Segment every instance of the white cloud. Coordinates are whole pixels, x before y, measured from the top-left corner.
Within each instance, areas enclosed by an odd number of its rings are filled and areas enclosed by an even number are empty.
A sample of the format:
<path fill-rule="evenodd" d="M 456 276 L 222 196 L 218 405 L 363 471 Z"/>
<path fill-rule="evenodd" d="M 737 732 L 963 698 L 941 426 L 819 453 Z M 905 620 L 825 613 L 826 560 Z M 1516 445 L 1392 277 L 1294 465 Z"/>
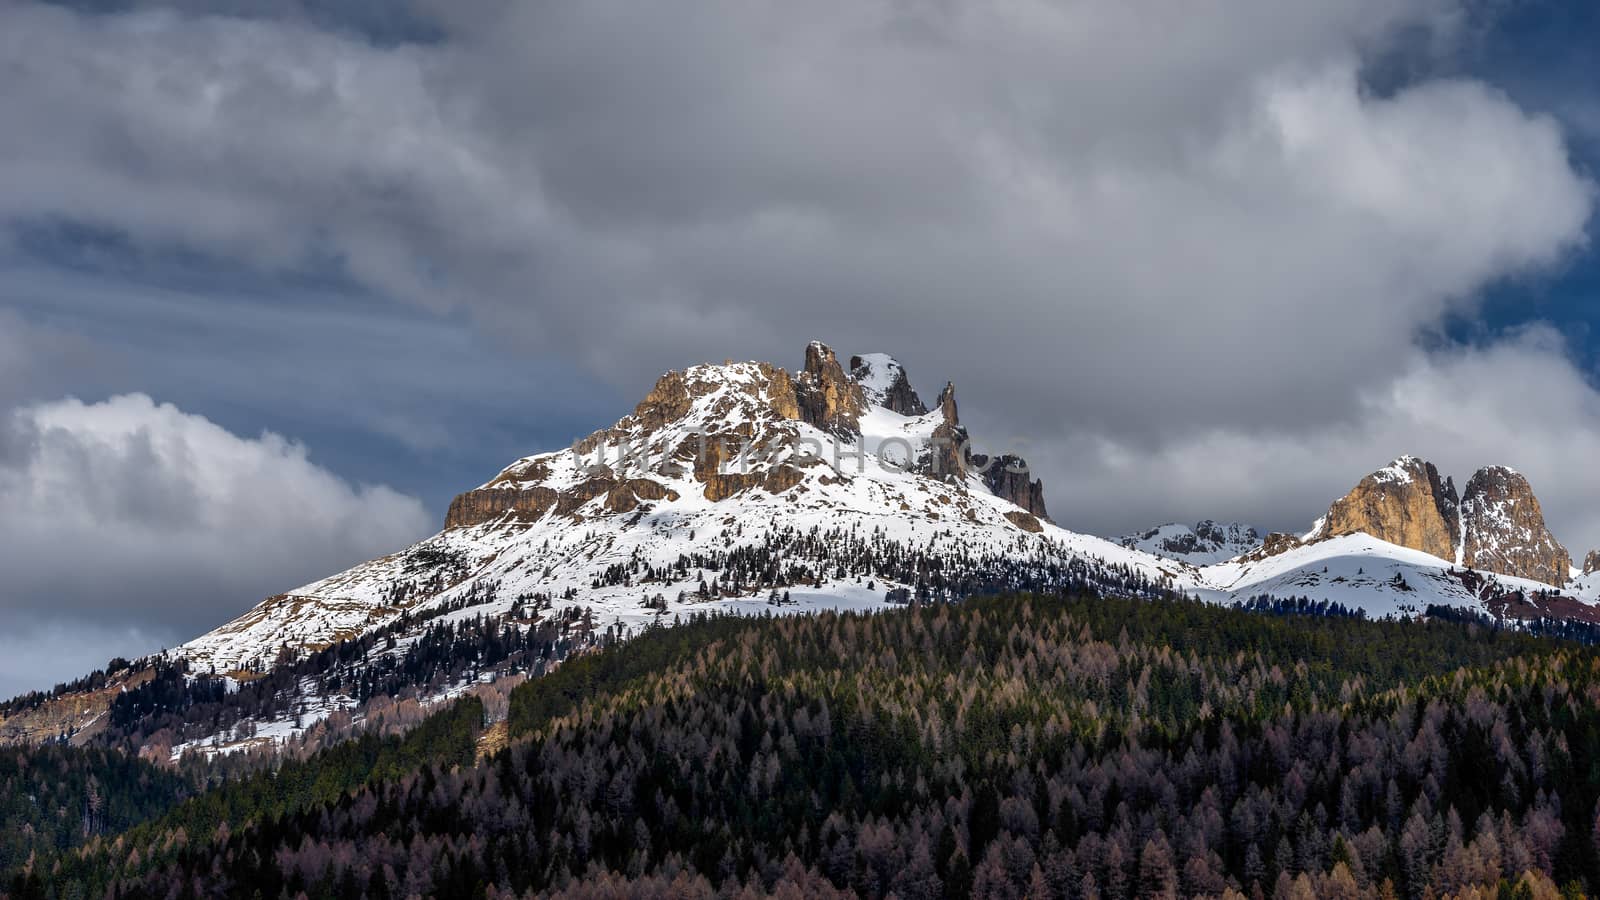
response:
<path fill-rule="evenodd" d="M 89 405 L 75 399 L 18 408 L 0 430 L 0 570 L 6 573 L 0 607 L 8 635 L 75 621 L 93 621 L 101 634 L 132 629 L 184 639 L 237 614 L 260 599 L 405 545 L 430 531 L 433 525 L 419 501 L 382 486 L 351 485 L 311 462 L 304 447 L 271 433 L 243 439 L 201 417 L 132 393 Z"/>
<path fill-rule="evenodd" d="M 1012 425 L 1038 412 L 1117 435 L 1204 422 L 1275 425 L 1339 406 L 1394 374 L 1416 335 L 1496 278 L 1553 262 L 1582 245 L 1594 187 L 1569 164 L 1561 130 L 1477 81 L 1426 81 L 1377 97 L 1360 84 L 1361 60 L 1419 28 L 1447 36 L 1463 7 L 1450 0 L 1172 3 L 1166 0 L 1080 4 L 686 3 L 659 7 L 600 0 L 575 6 L 471 4 L 447 13 L 448 41 L 384 46 L 286 21 L 193 17 L 166 10 L 97 17 L 24 3 L 0 9 L 0 52 L 11 64 L 0 116 L 31 125 L 0 134 L 0 218 L 83 220 L 125 232 L 138 247 L 185 247 L 275 270 L 335 260 L 371 289 L 437 308 L 463 306 L 498 334 L 577 359 L 631 387 L 666 367 L 729 356 L 788 357 L 810 335 L 901 353 L 920 372 L 948 373 Z M 1030 378 L 970 360 L 995 352 L 1027 362 Z M 1173 391 L 1171 379 L 1203 371 L 1213 391 Z"/>
<path fill-rule="evenodd" d="M 1495 344 L 1428 354 L 1414 351 L 1395 381 L 1360 396 L 1360 410 L 1351 420 L 1291 431 L 1197 430 L 1146 448 L 1091 437 L 1043 447 L 1034 455 L 1043 468 L 1058 475 L 1050 483 L 1053 512 L 1065 522 L 1089 520 L 1111 532 L 1132 530 L 1170 518 L 1237 517 L 1271 528 L 1302 530 L 1361 477 L 1405 452 L 1431 460 L 1461 488 L 1477 467 L 1507 464 L 1529 476 L 1552 530 L 1580 562 L 1587 550 L 1600 549 L 1600 474 L 1593 461 L 1600 458 L 1600 393 L 1568 359 L 1563 339 L 1547 327 L 1534 326 Z M 1131 484 L 1155 485 L 1155 491 L 1129 491 Z"/>

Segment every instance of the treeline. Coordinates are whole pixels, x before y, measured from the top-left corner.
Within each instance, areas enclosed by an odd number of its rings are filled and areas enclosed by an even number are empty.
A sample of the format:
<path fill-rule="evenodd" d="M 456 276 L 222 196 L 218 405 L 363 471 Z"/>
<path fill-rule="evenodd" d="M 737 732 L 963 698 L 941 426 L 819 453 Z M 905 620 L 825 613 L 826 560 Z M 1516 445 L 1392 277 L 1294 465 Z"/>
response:
<path fill-rule="evenodd" d="M 1265 594 L 1253 596 L 1243 601 L 1236 601 L 1233 607 L 1244 611 L 1275 615 L 1299 615 L 1319 617 L 1366 618 L 1366 611 L 1358 607 L 1354 608 L 1330 600 L 1313 600 L 1306 596 L 1284 598 Z"/>
<path fill-rule="evenodd" d="M 145 746 L 176 747 L 185 742 L 215 736 L 233 741 L 250 738 L 259 723 L 292 719 L 309 708 L 337 707 L 359 709 L 375 699 L 434 696 L 452 684 L 476 680 L 482 673 L 537 673 L 600 638 L 578 610 L 536 612 L 531 607 L 508 617 L 479 617 L 421 625 L 407 617 L 373 632 L 298 657 L 285 651 L 276 665 L 260 672 L 235 673 L 231 679 L 209 671 L 199 672 L 185 659 L 151 660 L 154 676 L 120 693 L 111 703 L 107 725 L 92 740 L 136 753 Z"/>
<path fill-rule="evenodd" d="M 230 786 L 187 803 L 160 822 L 42 863 L 12 881 L 12 896 L 494 897 L 546 893 L 592 896 L 820 895 L 837 890 L 861 896 L 1130 898 L 1135 896 L 1426 897 L 1572 893 L 1600 884 L 1595 824 L 1600 796 L 1600 662 L 1591 650 L 1469 624 L 1251 615 L 1192 602 L 1004 597 L 884 613 L 748 620 L 706 619 L 649 632 L 619 648 L 577 657 L 513 694 L 511 747 L 474 766 L 463 746 L 413 756 L 414 769 L 337 768 L 338 749 L 307 763 L 291 792 Z"/>
<path fill-rule="evenodd" d="M 114 676 L 124 678 L 142 672 L 154 663 L 155 657 L 147 657 L 131 662 L 124 658 L 118 657 L 109 661 L 105 667 L 68 682 L 59 683 L 48 691 L 32 691 L 0 702 L 0 720 L 43 706 L 48 701 L 70 694 L 87 693 L 105 688 Z"/>
<path fill-rule="evenodd" d="M 717 535 L 727 547 L 682 554 L 672 563 L 659 565 L 646 561 L 638 551 L 629 561 L 613 563 L 593 575 L 590 588 L 640 586 L 648 599 L 650 585 L 696 584 L 677 598 L 680 602 L 754 595 L 796 586 L 822 587 L 832 582 L 886 581 L 905 586 L 915 598 L 928 602 L 1015 591 L 1086 594 L 1093 593 L 1146 598 L 1171 596 L 1174 590 L 1170 579 L 1152 579 L 1133 567 L 1069 553 L 1037 540 L 1022 540 L 979 548 L 947 531 L 937 533 L 924 544 L 913 544 L 889 537 L 883 529 L 770 527 L 747 539 L 742 523 Z"/>
<path fill-rule="evenodd" d="M 34 854 L 61 851 L 98 836 L 117 834 L 163 813 L 194 792 L 196 787 L 179 775 L 124 753 L 98 748 L 83 749 L 52 745 L 40 747 L 6 747 L 0 751 L 0 873 L 20 867 Z"/>
<path fill-rule="evenodd" d="M 1600 645 L 1600 625 L 1574 620 L 1541 619 L 1525 620 L 1508 620 L 1490 616 L 1478 610 L 1434 604 L 1430 604 L 1424 612 L 1428 617 L 1441 620 L 1474 624 L 1483 627 L 1499 630 L 1508 628 L 1536 636 L 1574 642 L 1589 646 Z"/>

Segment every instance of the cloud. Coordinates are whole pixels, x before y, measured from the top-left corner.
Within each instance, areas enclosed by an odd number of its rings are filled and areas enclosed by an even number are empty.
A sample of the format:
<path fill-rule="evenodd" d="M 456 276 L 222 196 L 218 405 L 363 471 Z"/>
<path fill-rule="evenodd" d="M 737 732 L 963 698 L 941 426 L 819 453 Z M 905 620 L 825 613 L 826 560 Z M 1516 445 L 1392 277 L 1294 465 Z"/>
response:
<path fill-rule="evenodd" d="M 1380 96 L 1362 84 L 1362 61 L 1419 28 L 1448 35 L 1462 8 L 1443 0 L 1287 4 L 1238 0 L 1185 16 L 1185 29 L 1159 28 L 1179 8 L 1167 2 L 1086 4 L 688 3 L 656 8 L 600 0 L 575 6 L 473 4 L 440 15 L 445 40 L 380 46 L 302 21 L 183 15 L 167 8 L 96 17 L 20 3 L 0 13 L 11 76 L 0 114 L 31 125 L 0 136 L 0 216 L 18 222 L 65 218 L 115 230 L 143 248 L 182 247 L 281 272 L 332 264 L 370 289 L 434 309 L 466 308 L 482 325 L 629 385 L 698 358 L 794 355 L 798 335 L 832 335 L 906 355 L 917 371 L 951 372 L 1009 422 L 1035 412 L 1123 435 L 1207 422 L 1272 423 L 1348 411 L 1353 389 L 1391 378 L 1415 337 L 1495 279 L 1553 263 L 1582 245 L 1594 187 L 1570 165 L 1560 127 L 1473 80 L 1421 81 Z M 969 360 L 996 350 L 1028 363 L 1031 379 Z M 1213 389 L 1202 394 L 1172 389 L 1173 374 L 1201 372 Z"/>
<path fill-rule="evenodd" d="M 1495 343 L 1431 353 L 1412 352 L 1396 380 L 1360 395 L 1359 412 L 1351 421 L 1289 431 L 1207 429 L 1172 437 L 1152 447 L 1089 436 L 1039 448 L 1034 458 L 1058 476 L 1049 483 L 1053 514 L 1065 521 L 1090 519 L 1109 533 L 1128 532 L 1163 519 L 1232 515 L 1275 529 L 1301 531 L 1364 475 L 1405 452 L 1432 460 L 1461 487 L 1478 467 L 1508 464 L 1529 476 L 1553 532 L 1579 560 L 1591 549 L 1600 549 L 1600 475 L 1592 462 L 1600 456 L 1600 394 L 1571 361 L 1564 338 L 1546 326 L 1531 326 Z M 1156 491 L 1129 491 L 1129 484 L 1156 484 Z"/>
<path fill-rule="evenodd" d="M 1560 267 L 1585 250 L 1596 185 L 1572 159 L 1563 122 L 1525 109 L 1484 80 L 1427 76 L 1428 67 L 1384 67 L 1397 53 L 1446 52 L 1462 30 L 1483 27 L 1482 4 L 1439 0 L 860 3 L 856 0 L 641 3 L 595 0 L 579 4 L 429 3 L 411 7 L 428 39 L 390 28 L 384 40 L 287 5 L 240 3 L 234 16 L 200 14 L 187 2 L 94 15 L 22 2 L 0 7 L 0 55 L 8 64 L 0 118 L 30 125 L 0 132 L 0 219 L 17 234 L 65 220 L 117 235 L 131 257 L 216 259 L 285 281 L 322 277 L 471 323 L 530 354 L 565 357 L 632 394 L 664 368 L 734 356 L 794 363 L 805 338 L 899 355 L 916 378 L 959 382 L 964 414 L 980 437 L 1024 436 L 1061 522 L 1104 532 L 1182 515 L 1236 515 L 1275 525 L 1307 519 L 1364 471 L 1407 449 L 1460 470 L 1505 461 L 1571 494 L 1545 500 L 1568 541 L 1600 541 L 1578 511 L 1597 497 L 1565 443 L 1598 427 L 1584 377 L 1553 340 L 1530 333 L 1461 349 L 1441 337 L 1447 322 L 1472 316 L 1484 288 Z M 1507 392 L 1539 395 L 1534 420 Z"/>
<path fill-rule="evenodd" d="M 11 636 L 86 621 L 100 637 L 137 630 L 145 636 L 188 638 L 237 614 L 261 598 L 404 546 L 432 530 L 433 523 L 418 501 L 386 487 L 349 484 L 311 462 L 304 447 L 271 433 L 242 439 L 204 419 L 135 393 L 92 404 L 70 399 L 13 410 L 0 433 L 0 570 L 7 572 L 0 610 Z"/>

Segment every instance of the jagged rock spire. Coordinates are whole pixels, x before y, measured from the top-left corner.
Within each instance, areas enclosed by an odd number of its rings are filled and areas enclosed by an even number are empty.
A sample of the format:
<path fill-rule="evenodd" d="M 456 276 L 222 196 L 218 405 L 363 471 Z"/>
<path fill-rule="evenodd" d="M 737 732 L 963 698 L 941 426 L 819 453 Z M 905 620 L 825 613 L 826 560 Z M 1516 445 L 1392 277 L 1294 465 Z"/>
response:
<path fill-rule="evenodd" d="M 859 416 L 867 410 L 866 396 L 861 386 L 845 372 L 832 349 L 819 341 L 812 341 L 806 348 L 804 368 L 796 380 L 796 395 L 802 420 L 823 430 L 842 435 L 859 431 Z"/>

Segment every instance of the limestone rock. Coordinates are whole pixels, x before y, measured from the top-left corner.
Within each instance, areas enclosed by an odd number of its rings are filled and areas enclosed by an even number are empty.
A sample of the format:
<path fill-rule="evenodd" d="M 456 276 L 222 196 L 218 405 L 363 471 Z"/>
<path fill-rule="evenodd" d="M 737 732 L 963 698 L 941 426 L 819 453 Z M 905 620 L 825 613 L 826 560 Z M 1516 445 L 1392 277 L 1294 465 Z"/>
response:
<path fill-rule="evenodd" d="M 991 459 L 979 456 L 973 457 L 973 464 L 983 470 L 983 478 L 992 493 L 1011 502 L 1036 517 L 1048 520 L 1045 503 L 1042 480 L 1031 479 L 1027 463 L 1021 458 L 1010 453 Z"/>
<path fill-rule="evenodd" d="M 834 434 L 845 435 L 859 430 L 859 416 L 867 410 L 867 399 L 861 386 L 845 372 L 832 349 L 820 342 L 813 341 L 806 349 L 804 369 L 796 380 L 796 396 L 800 419 L 816 427 Z"/>
<path fill-rule="evenodd" d="M 1588 575 L 1592 574 L 1600 570 L 1600 550 L 1589 551 L 1586 557 L 1583 568 L 1583 574 Z"/>
<path fill-rule="evenodd" d="M 1460 536 L 1459 502 L 1453 482 L 1448 479 L 1441 479 L 1435 465 L 1413 456 L 1403 456 L 1390 465 L 1367 476 L 1347 495 L 1335 501 L 1313 538 L 1328 538 L 1357 533 L 1365 533 L 1384 541 L 1418 550 L 1448 560 L 1454 560 Z"/>
<path fill-rule="evenodd" d="M 934 477 L 957 483 L 965 480 L 967 472 L 966 450 L 969 443 L 969 437 L 965 428 L 960 425 L 953 383 L 948 382 L 940 394 L 935 406 L 942 414 L 943 421 L 933 429 L 931 436 L 932 440 L 927 459 L 923 461 L 922 471 Z"/>
<path fill-rule="evenodd" d="M 1502 466 L 1492 466 L 1478 470 L 1467 483 L 1461 504 L 1463 539 L 1460 563 L 1469 567 L 1499 574 L 1526 578 L 1557 586 L 1563 586 L 1569 578 L 1571 566 L 1570 554 L 1547 529 L 1539 502 L 1526 478 L 1513 470 Z"/>

